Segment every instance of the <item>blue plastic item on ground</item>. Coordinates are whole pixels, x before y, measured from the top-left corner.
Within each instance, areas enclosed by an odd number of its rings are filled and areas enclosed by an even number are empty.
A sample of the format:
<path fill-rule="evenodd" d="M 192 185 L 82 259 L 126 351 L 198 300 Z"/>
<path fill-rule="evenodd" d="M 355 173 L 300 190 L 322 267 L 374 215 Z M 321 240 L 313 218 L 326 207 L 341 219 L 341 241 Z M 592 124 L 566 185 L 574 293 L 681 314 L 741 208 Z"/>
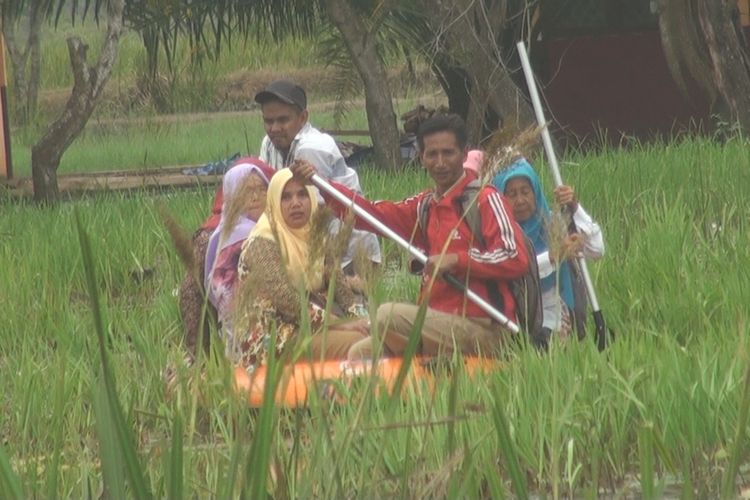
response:
<path fill-rule="evenodd" d="M 198 167 L 194 167 L 182 170 L 183 175 L 199 175 L 203 176 L 208 175 L 223 175 L 242 155 L 238 152 L 233 155 L 233 156 Z"/>

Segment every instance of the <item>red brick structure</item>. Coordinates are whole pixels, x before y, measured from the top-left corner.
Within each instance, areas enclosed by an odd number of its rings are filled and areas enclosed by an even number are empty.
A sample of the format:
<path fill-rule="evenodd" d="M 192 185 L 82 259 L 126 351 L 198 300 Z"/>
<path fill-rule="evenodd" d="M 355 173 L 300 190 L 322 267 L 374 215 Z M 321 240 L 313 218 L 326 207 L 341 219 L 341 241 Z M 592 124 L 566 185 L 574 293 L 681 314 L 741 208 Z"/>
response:
<path fill-rule="evenodd" d="M 619 142 L 624 135 L 648 140 L 658 135 L 669 137 L 682 130 L 706 125 L 710 119 L 710 105 L 705 94 L 693 85 L 689 100 L 679 90 L 669 71 L 662 48 L 654 2 L 650 0 L 568 0 L 563 6 L 544 8 L 538 18 L 538 38 L 531 51 L 537 75 L 541 83 L 549 114 L 559 128 L 576 138 L 588 140 L 601 138 L 602 130 L 606 130 L 608 141 Z M 746 34 L 750 36 L 750 0 L 739 0 L 740 19 Z M 543 7 L 557 3 L 548 1 Z"/>

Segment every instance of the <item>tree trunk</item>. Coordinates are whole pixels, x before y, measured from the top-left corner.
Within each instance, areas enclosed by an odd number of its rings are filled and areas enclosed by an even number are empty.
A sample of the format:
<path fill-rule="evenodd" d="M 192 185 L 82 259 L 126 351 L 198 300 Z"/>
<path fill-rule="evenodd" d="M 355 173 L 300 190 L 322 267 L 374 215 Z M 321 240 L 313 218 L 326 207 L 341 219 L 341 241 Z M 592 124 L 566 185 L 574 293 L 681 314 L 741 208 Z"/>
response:
<path fill-rule="evenodd" d="M 686 76 L 696 82 L 699 88 L 706 92 L 710 103 L 715 99 L 717 90 L 711 74 L 711 64 L 701 29 L 697 20 L 695 0 L 659 0 L 658 6 L 659 16 L 659 25 L 661 44 L 669 70 L 678 87 L 687 99 L 691 99 Z"/>
<path fill-rule="evenodd" d="M 659 0 L 659 23 L 662 45 L 669 68 L 677 84 L 688 98 L 685 74 L 695 81 L 706 93 L 714 114 L 733 127 L 737 124 L 746 131 L 750 131 L 750 67 L 745 40 L 740 28 L 736 26 L 733 16 L 737 8 L 734 0 Z"/>
<path fill-rule="evenodd" d="M 499 42 L 501 33 L 509 21 L 506 2 L 502 1 L 491 2 L 470 0 L 459 0 L 452 2 L 433 0 L 420 0 L 421 9 L 436 34 L 441 46 L 438 50 L 447 54 L 450 58 L 449 64 L 462 69 L 466 75 L 466 90 L 469 101 L 464 117 L 467 121 L 470 142 L 480 143 L 488 133 L 502 126 L 520 130 L 534 124 L 534 115 L 523 94 L 514 83 L 504 65 Z"/>
<path fill-rule="evenodd" d="M 56 203 L 59 197 L 56 172 L 63 154 L 83 129 L 101 97 L 102 91 L 111 73 L 117 55 L 122 25 L 124 0 L 114 0 L 110 3 L 107 33 L 96 67 L 91 68 L 87 62 L 87 54 L 88 46 L 77 37 L 70 37 L 67 41 L 74 77 L 74 84 L 71 94 L 61 115 L 50 126 L 44 135 L 32 148 L 32 176 L 35 200 L 48 203 Z"/>
<path fill-rule="evenodd" d="M 31 3 L 31 11 L 29 23 L 28 47 L 27 49 L 30 53 L 30 64 L 26 100 L 25 117 L 27 121 L 33 120 L 36 116 L 38 109 L 38 99 L 41 71 L 41 42 L 40 37 L 42 25 L 43 17 L 39 0 L 37 0 Z"/>
<path fill-rule="evenodd" d="M 36 113 L 37 109 L 41 61 L 40 36 L 43 17 L 42 8 L 40 0 L 33 0 L 28 3 L 27 22 L 28 26 L 24 44 L 22 49 L 17 38 L 17 32 L 21 19 L 3 18 L 2 23 L 2 30 L 7 44 L 12 71 L 12 88 L 17 105 L 15 111 L 15 118 L 22 124 L 28 123 Z"/>
<path fill-rule="evenodd" d="M 12 82 L 11 89 L 14 95 L 14 102 L 26 102 L 27 89 L 26 80 L 26 69 L 28 57 L 28 51 L 20 49 L 16 39 L 15 26 L 3 22 L 3 33 L 8 51 L 11 68 Z M 25 124 L 25 119 L 23 106 L 15 106 L 14 117 Z"/>
<path fill-rule="evenodd" d="M 729 113 L 728 119 L 733 127 L 737 123 L 745 132 L 750 132 L 750 76 L 746 55 L 740 41 L 732 19 L 732 12 L 736 7 L 736 2 L 731 0 L 700 0 L 698 6 L 698 16 L 704 35 L 713 68 L 713 76 L 716 87 L 728 109 Z"/>
<path fill-rule="evenodd" d="M 448 106 L 451 113 L 457 114 L 464 118 L 467 116 L 470 104 L 470 98 L 469 94 L 470 86 L 468 78 L 465 71 L 461 68 L 451 64 L 447 60 L 442 61 L 438 54 L 433 60 L 432 69 L 448 99 Z"/>
<path fill-rule="evenodd" d="M 346 0 L 325 0 L 325 6 L 330 20 L 339 31 L 364 84 L 368 124 L 375 152 L 375 161 L 381 168 L 394 168 L 402 163 L 400 152 L 400 140 L 395 113 L 393 109 L 392 96 L 387 79 L 387 74 L 377 52 L 377 35 L 365 24 L 360 16 Z"/>

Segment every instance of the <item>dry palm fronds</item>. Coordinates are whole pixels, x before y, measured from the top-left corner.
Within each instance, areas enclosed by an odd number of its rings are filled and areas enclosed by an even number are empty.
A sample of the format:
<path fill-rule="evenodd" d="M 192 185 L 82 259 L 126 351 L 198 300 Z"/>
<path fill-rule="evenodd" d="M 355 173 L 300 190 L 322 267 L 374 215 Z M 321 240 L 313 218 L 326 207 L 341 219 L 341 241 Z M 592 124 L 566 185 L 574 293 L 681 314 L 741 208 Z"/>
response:
<path fill-rule="evenodd" d="M 486 145 L 484 159 L 480 168 L 480 179 L 483 184 L 490 183 L 496 174 L 508 166 L 521 157 L 529 157 L 537 147 L 539 138 L 543 127 L 536 125 L 527 128 L 514 136 L 504 130 L 500 130 L 491 136 Z"/>
<path fill-rule="evenodd" d="M 571 215 L 566 211 L 560 210 L 558 206 L 554 206 L 548 216 L 544 217 L 543 223 L 549 251 L 554 260 L 559 262 L 560 258 L 563 254 L 564 242 L 569 233 L 569 225 L 571 221 Z"/>
<path fill-rule="evenodd" d="M 352 210 L 349 210 L 345 216 L 339 220 L 339 224 L 338 231 L 330 237 L 326 255 L 338 267 L 341 261 L 341 257 L 345 254 L 349 244 L 354 226 L 355 220 L 354 214 Z"/>
<path fill-rule="evenodd" d="M 326 206 L 322 206 L 311 216 L 309 234 L 310 239 L 309 248 L 309 253 L 308 257 L 310 262 L 319 262 L 325 259 L 327 251 L 329 232 L 329 226 L 333 218 L 333 214 L 330 208 Z"/>
<path fill-rule="evenodd" d="M 375 291 L 375 285 L 379 282 L 382 275 L 382 266 L 374 264 L 365 248 L 361 246 L 356 246 L 353 257 L 353 264 L 355 275 L 360 279 L 356 280 L 350 280 L 350 284 L 356 292 L 363 293 L 366 297 L 371 297 Z"/>
<path fill-rule="evenodd" d="M 186 269 L 196 280 L 196 282 L 201 282 L 197 278 L 197 270 L 191 237 L 187 231 L 179 225 L 179 224 L 164 206 L 163 204 L 158 204 L 157 210 L 169 234 L 181 260 Z"/>

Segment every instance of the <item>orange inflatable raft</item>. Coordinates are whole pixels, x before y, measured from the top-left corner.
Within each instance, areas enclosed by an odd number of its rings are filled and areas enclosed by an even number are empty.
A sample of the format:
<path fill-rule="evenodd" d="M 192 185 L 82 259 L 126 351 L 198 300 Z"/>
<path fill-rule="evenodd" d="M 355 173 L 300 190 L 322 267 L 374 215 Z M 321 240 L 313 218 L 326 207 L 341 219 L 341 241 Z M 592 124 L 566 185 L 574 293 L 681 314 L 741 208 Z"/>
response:
<path fill-rule="evenodd" d="M 291 408 L 306 406 L 310 394 L 316 393 L 323 398 L 335 400 L 340 398 L 341 388 L 351 387 L 356 379 L 369 381 L 376 376 L 377 388 L 384 387 L 391 393 L 404 362 L 401 358 L 384 358 L 379 360 L 343 361 L 300 362 L 283 367 L 276 389 L 275 401 L 277 405 Z M 407 375 L 406 383 L 423 382 L 431 388 L 437 373 L 446 373 L 451 371 L 462 370 L 470 376 L 480 373 L 485 373 L 501 368 L 501 362 L 494 359 L 471 357 L 464 357 L 460 367 L 456 367 L 452 360 L 441 358 L 418 358 L 413 359 Z M 235 368 L 234 376 L 237 389 L 245 394 L 251 407 L 257 408 L 263 405 L 267 371 L 264 365 L 250 373 L 240 367 Z"/>

